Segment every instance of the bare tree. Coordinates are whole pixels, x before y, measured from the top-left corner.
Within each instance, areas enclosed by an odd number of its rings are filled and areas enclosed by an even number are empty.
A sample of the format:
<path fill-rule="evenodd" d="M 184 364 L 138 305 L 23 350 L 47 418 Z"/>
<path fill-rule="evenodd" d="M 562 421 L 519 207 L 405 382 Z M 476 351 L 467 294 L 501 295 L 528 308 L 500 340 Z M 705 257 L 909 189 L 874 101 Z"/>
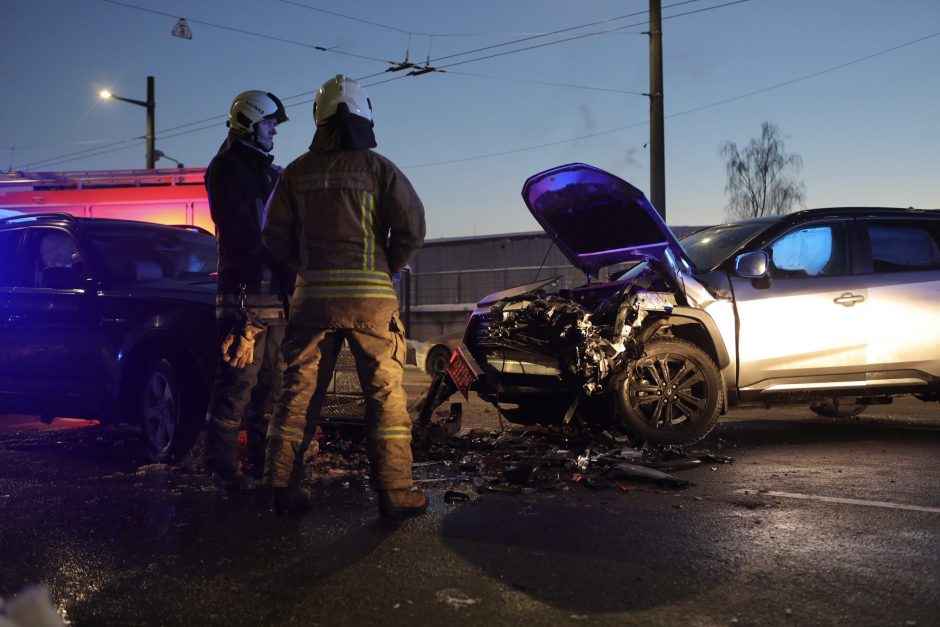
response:
<path fill-rule="evenodd" d="M 760 139 L 752 138 L 742 152 L 734 142 L 725 142 L 720 149 L 720 154 L 728 160 L 726 166 L 728 178 L 724 191 L 730 196 L 726 210 L 729 219 L 743 219 L 768 215 L 786 214 L 805 205 L 805 184 L 797 177 L 802 167 L 802 159 L 799 155 L 786 153 L 783 139 L 777 126 L 766 121 L 762 123 Z"/>

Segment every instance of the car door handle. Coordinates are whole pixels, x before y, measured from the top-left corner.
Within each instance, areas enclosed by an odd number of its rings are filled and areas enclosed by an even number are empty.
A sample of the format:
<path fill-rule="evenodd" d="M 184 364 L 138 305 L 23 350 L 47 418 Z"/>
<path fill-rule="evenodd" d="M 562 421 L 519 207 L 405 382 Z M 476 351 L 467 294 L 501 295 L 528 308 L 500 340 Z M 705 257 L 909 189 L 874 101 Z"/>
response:
<path fill-rule="evenodd" d="M 119 318 L 105 317 L 100 320 L 101 326 L 120 325 L 126 322 L 126 318 Z"/>
<path fill-rule="evenodd" d="M 15 324 L 26 321 L 28 317 L 24 315 L 12 314 L 7 317 L 7 324 Z"/>
<path fill-rule="evenodd" d="M 858 303 L 864 302 L 865 297 L 862 295 L 853 294 L 849 292 L 845 292 L 839 297 L 833 299 L 833 303 L 847 307 L 851 307 Z"/>

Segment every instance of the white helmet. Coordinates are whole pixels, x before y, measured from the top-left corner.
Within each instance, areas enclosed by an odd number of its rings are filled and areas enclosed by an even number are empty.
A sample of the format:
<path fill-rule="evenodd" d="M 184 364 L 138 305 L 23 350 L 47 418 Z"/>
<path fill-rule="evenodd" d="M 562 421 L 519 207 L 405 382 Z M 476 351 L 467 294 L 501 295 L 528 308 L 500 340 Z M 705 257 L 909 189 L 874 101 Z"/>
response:
<path fill-rule="evenodd" d="M 351 114 L 359 116 L 373 123 L 371 102 L 365 91 L 358 82 L 343 75 L 339 74 L 324 83 L 319 89 L 315 98 L 313 111 L 316 125 L 320 126 L 336 113 L 339 104 L 345 104 Z"/>
<path fill-rule="evenodd" d="M 253 133 L 255 124 L 263 120 L 273 119 L 279 124 L 288 120 L 285 108 L 279 99 L 271 93 L 257 90 L 251 90 L 239 94 L 232 103 L 227 124 L 231 129 L 247 133 Z"/>

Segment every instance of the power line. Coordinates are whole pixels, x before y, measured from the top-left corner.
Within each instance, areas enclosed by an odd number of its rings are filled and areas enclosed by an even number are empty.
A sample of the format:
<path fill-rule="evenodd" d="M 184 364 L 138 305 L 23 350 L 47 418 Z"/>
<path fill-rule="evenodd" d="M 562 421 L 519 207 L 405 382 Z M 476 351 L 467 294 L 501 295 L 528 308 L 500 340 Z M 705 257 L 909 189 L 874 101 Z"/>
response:
<path fill-rule="evenodd" d="M 106 145 L 65 154 L 15 166 L 18 169 L 29 167 L 47 167 L 54 164 L 73 161 L 82 158 L 88 158 L 98 156 L 130 147 L 122 144 L 137 138 L 131 138 L 124 140 L 119 140 Z M 645 13 L 647 11 L 642 11 L 622 16 L 600 20 L 523 39 L 469 51 L 462 53 L 441 58 L 450 58 L 454 56 L 460 56 L 474 52 L 528 40 L 547 35 L 556 34 L 603 23 L 607 23 Z M 190 22 L 239 33 L 246 34 L 324 51 L 339 52 L 335 50 L 309 44 L 266 35 L 250 31 L 223 26 L 209 22 L 190 18 Z M 223 116 L 212 116 L 212 117 L 187 123 L 159 131 L 156 135 L 160 139 L 165 139 L 181 135 L 186 133 L 178 133 L 167 136 L 162 134 L 169 132 L 197 125 L 217 119 Z M 161 16 L 176 19 L 177 15 L 141 7 L 116 0 L 100 0 L 103 2 Z M 406 76 L 402 75 L 365 85 L 370 87 L 401 79 Z M 341 54 L 387 63 L 385 60 L 346 53 Z M 384 75 L 385 71 L 359 78 L 360 81 Z M 699 1 L 701 0 L 685 0 L 668 6 L 673 7 Z M 187 132 L 197 132 L 210 127 L 206 126 L 193 129 Z M 307 92 L 284 99 L 287 100 L 313 92 Z M 302 104 L 311 100 L 307 100 L 293 104 Z M 453 65 L 458 65 L 470 62 L 465 61 Z M 510 51 L 502 54 L 509 54 L 514 51 Z M 741 2 L 748 0 L 737 0 Z"/>
<path fill-rule="evenodd" d="M 666 118 L 674 118 L 732 102 L 787 86 L 825 74 L 908 47 L 940 35 L 939 31 L 916 39 L 861 57 L 792 79 L 763 88 L 725 99 L 667 115 Z M 483 159 L 548 147 L 614 133 L 649 124 L 648 120 L 595 133 L 537 145 L 482 155 L 402 166 L 404 168 L 416 168 L 450 164 L 460 162 Z"/>
<path fill-rule="evenodd" d="M 47 167 L 53 165 L 104 155 L 141 145 L 140 137 L 136 137 L 115 141 L 108 144 L 53 157 L 30 163 L 18 165 L 10 168 L 19 170 L 39 166 Z M 223 114 L 161 130 L 156 132 L 155 138 L 162 141 L 184 135 L 217 127 L 221 119 L 228 116 Z M 309 95 L 316 92 L 312 90 L 284 98 L 285 101 Z M 312 102 L 312 98 L 284 105 L 287 109 L 295 106 Z M 196 128 L 182 129 L 200 124 L 210 122 L 212 123 Z M 12 151 L 16 147 L 10 147 Z M 171 131 L 180 131 L 175 133 Z"/>
<path fill-rule="evenodd" d="M 15 170 L 24 170 L 31 167 L 41 166 L 44 167 L 95 157 L 146 144 L 146 140 L 141 138 L 133 138 L 117 142 L 125 145 L 107 148 L 101 147 L 99 152 L 91 152 L 77 156 L 72 156 L 78 153 L 72 153 L 69 155 L 64 155 L 60 158 L 53 158 L 42 161 L 24 165 L 19 165 L 11 168 Z"/>
<path fill-rule="evenodd" d="M 940 36 L 940 31 L 916 39 L 861 57 L 805 75 L 743 94 L 665 116 L 671 118 L 699 111 L 742 99 L 786 86 L 825 74 L 908 47 L 934 37 Z"/>
<path fill-rule="evenodd" d="M 484 37 L 514 35 L 524 35 L 528 36 L 533 35 L 541 36 L 551 34 L 547 32 L 528 32 L 524 33 L 514 32 L 486 32 L 464 33 L 427 33 L 405 29 L 344 14 L 312 6 L 292 0 L 277 0 L 283 3 L 303 8 L 309 10 L 353 21 L 404 34 L 431 37 Z M 691 2 L 700 0 L 687 0 Z"/>
<path fill-rule="evenodd" d="M 237 33 L 304 47 L 323 52 L 329 52 L 356 58 L 387 63 L 386 60 L 343 51 L 332 47 L 327 47 L 278 37 L 238 28 L 230 27 L 202 20 L 187 18 L 188 22 Z M 174 19 L 179 19 L 178 15 L 141 7 L 116 0 L 101 0 L 102 2 Z"/>
<path fill-rule="evenodd" d="M 665 116 L 671 118 L 687 114 L 745 98 L 805 80 L 907 47 L 939 35 L 939 31 L 875 53 L 806 75 L 757 90 L 691 109 Z M 135 137 L 95 147 L 11 167 L 15 169 L 21 169 L 32 166 L 51 165 L 98 156 L 132 147 L 140 144 L 122 145 L 140 139 Z M 583 136 L 512 150 L 450 160 L 413 165 L 408 167 L 424 167 L 464 161 L 474 160 L 531 150 L 617 132 L 648 123 L 642 122 Z M 168 135 L 163 134 L 225 117 L 220 115 L 164 129 L 157 133 L 158 138 L 163 140 L 214 127 L 215 123 L 206 126 Z M 750 0 L 738 0 L 736 1 L 662 18 L 668 19 L 742 3 Z M 365 86 L 369 87 L 405 78 L 404 74 L 381 81 L 377 81 Z M 315 93 L 313 90 L 285 98 L 284 101 Z M 312 98 L 287 105 L 289 107 L 312 102 Z M 386 74 L 382 72 L 357 79 L 360 81 Z M 672 7 L 698 0 L 688 0 L 688 2 L 677 3 L 668 6 Z M 115 0 L 102 0 L 102 1 L 121 4 Z M 460 72 L 447 72 L 453 74 L 460 75 Z M 591 33 L 580 37 L 601 33 Z M 561 43 L 561 41 L 549 43 Z M 506 54 L 513 52 L 509 50 Z M 619 28 L 629 28 L 629 26 Z"/>
<path fill-rule="evenodd" d="M 463 162 L 482 159 L 528 151 L 572 142 L 610 134 L 631 128 L 648 125 L 648 121 L 644 121 L 630 124 L 622 127 L 617 128 L 572 138 L 565 139 L 516 149 L 512 149 L 489 154 L 473 156 L 433 162 L 406 165 L 402 166 L 404 169 L 425 167 Z"/>
<path fill-rule="evenodd" d="M 606 30 L 580 34 L 575 36 L 502 52 L 444 65 L 437 64 L 440 60 L 457 56 L 462 56 L 468 53 L 462 53 L 432 60 L 438 67 L 443 69 L 474 62 L 504 56 L 515 53 L 549 46 L 564 43 L 598 35 L 609 34 L 629 28 L 646 25 L 645 21 L 628 25 L 621 26 Z M 665 17 L 661 20 L 666 20 L 739 4 L 751 1 L 752 0 L 734 0 L 722 4 Z M 678 6 L 674 4 L 669 7 Z"/>
<path fill-rule="evenodd" d="M 74 160 L 67 158 L 79 155 L 84 155 L 81 158 L 96 156 L 115 151 L 106 149 L 138 139 L 140 137 L 134 137 L 121 140 L 117 140 L 103 145 L 84 149 L 60 155 L 13 166 L 13 169 L 19 170 L 52 165 L 56 163 Z M 101 153 L 89 154 L 99 150 L 104 150 Z M 123 146 L 114 150 L 122 149 L 127 146 Z"/>
<path fill-rule="evenodd" d="M 479 74 L 447 71 L 446 73 L 452 75 L 463 76 L 504 81 L 552 86 L 576 89 L 599 91 L 642 96 L 648 95 L 642 92 L 636 92 L 610 88 L 606 88 L 542 81 Z"/>
<path fill-rule="evenodd" d="M 436 64 L 443 60 L 466 55 L 533 40 L 539 38 L 563 33 L 617 21 L 640 15 L 647 14 L 649 10 L 643 10 L 624 15 L 591 22 L 549 32 L 530 36 L 519 39 L 492 45 L 436 58 L 433 60 Z M 699 1 L 701 0 L 682 0 L 684 1 L 665 6 L 665 8 L 670 8 Z M 610 31 L 604 31 L 604 33 L 610 32 L 623 29 L 613 29 Z"/>
<path fill-rule="evenodd" d="M 682 111 L 670 114 L 664 117 L 674 118 L 742 99 L 784 87 L 875 58 L 922 42 L 940 35 L 939 31 L 879 51 L 808 74 L 763 88 Z M 614 133 L 647 124 L 648 120 L 591 134 L 512 150 L 447 160 L 410 165 L 405 167 L 417 168 L 476 160 L 517 153 Z M 13 166 L 12 169 L 23 169 L 29 166 L 44 165 L 52 165 L 97 156 L 132 147 L 134 145 L 126 145 L 115 148 L 113 146 L 137 140 L 133 138 L 31 163 Z M 224 116 L 215 117 L 159 131 L 157 137 L 163 140 L 189 133 L 211 128 L 214 124 L 166 136 L 163 133 L 219 118 Z M 380 81 L 366 86 L 373 86 L 405 77 L 397 76 L 384 81 Z M 313 98 L 286 105 L 290 107 L 311 102 Z M 283 99 L 288 101 L 314 92 L 306 92 Z M 74 156 L 84 153 L 94 152 L 98 150 L 102 151 L 80 156 Z"/>
<path fill-rule="evenodd" d="M 14 166 L 10 169 L 23 170 L 35 167 L 44 167 L 102 155 L 127 149 L 139 144 L 127 144 L 131 142 L 139 140 L 139 136 L 115 141 L 102 145 Z M 155 133 L 155 139 L 164 140 L 215 127 L 228 114 L 222 114 L 160 130 Z M 315 93 L 317 90 L 304 92 L 283 98 L 284 102 Z M 312 102 L 313 98 L 308 99 L 284 105 L 288 108 Z M 182 131 L 181 129 L 202 124 L 207 122 L 212 122 L 207 125 Z M 396 76 L 393 80 L 404 78 L 406 76 Z M 179 132 L 168 135 L 166 133 L 179 130 Z M 18 147 L 8 147 L 12 151 Z M 386 74 L 382 72 L 375 76 Z"/>
<path fill-rule="evenodd" d="M 278 0 L 281 2 L 314 11 L 346 19 L 405 34 L 414 34 L 427 36 L 428 34 L 403 29 L 371 21 L 342 14 L 335 12 L 311 6 L 290 0 Z"/>

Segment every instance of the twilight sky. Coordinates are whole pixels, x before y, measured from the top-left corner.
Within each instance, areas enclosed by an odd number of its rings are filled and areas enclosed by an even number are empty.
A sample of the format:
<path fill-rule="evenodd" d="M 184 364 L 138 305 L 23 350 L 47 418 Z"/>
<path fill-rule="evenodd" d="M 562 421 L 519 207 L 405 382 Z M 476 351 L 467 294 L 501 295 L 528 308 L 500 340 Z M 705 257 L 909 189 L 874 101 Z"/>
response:
<path fill-rule="evenodd" d="M 291 120 L 279 128 L 274 155 L 283 166 L 306 150 L 313 133 L 312 98 L 320 83 L 338 72 L 362 80 L 374 104 L 378 151 L 395 161 L 412 181 L 425 204 L 430 238 L 538 230 L 519 196 L 525 178 L 539 171 L 576 160 L 610 170 L 648 193 L 649 75 L 646 0 L 478 0 L 474 2 L 283 0 L 0 0 L 4 88 L 0 100 L 0 169 L 43 171 L 144 168 L 145 108 L 98 98 L 105 86 L 120 96 L 144 100 L 148 74 L 156 77 L 156 148 L 189 167 L 206 166 L 225 136 L 224 121 L 233 96 L 246 89 L 270 90 L 285 101 Z M 703 225 L 724 221 L 726 175 L 718 147 L 728 140 L 744 145 L 766 119 L 780 127 L 789 150 L 802 156 L 808 207 L 855 205 L 940 208 L 940 1 L 928 0 L 663 0 L 667 223 L 674 225 Z M 407 58 L 445 71 L 412 76 L 384 70 Z M 170 31 L 181 16 L 187 19 L 193 40 L 173 37 Z M 164 158 L 157 167 L 175 166 Z"/>

